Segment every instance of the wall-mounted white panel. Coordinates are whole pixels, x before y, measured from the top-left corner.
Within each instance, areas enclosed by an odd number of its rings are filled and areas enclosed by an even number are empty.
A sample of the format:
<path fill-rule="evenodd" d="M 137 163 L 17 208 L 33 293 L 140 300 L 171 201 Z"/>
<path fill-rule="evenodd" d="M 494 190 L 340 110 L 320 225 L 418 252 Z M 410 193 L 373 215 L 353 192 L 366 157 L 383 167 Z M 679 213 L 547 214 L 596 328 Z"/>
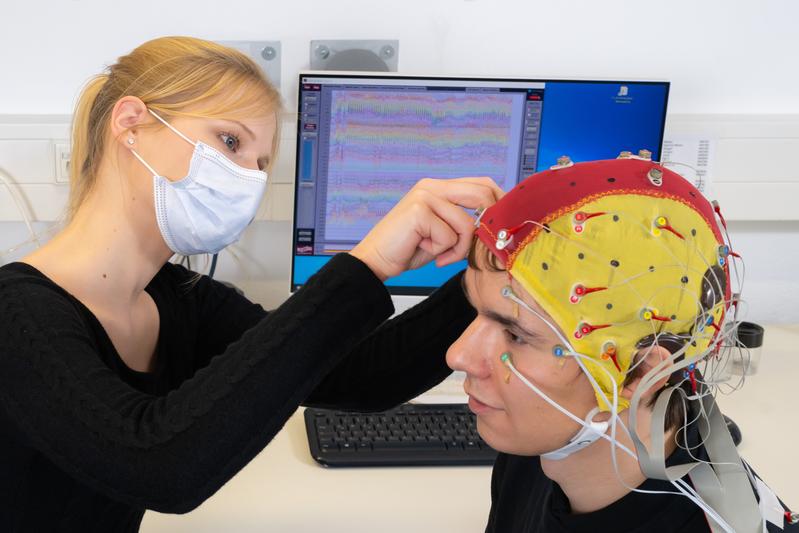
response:
<path fill-rule="evenodd" d="M 709 136 L 717 140 L 712 175 L 712 195 L 721 202 L 725 216 L 730 220 L 753 221 L 776 221 L 799 220 L 799 213 L 794 204 L 799 195 L 799 169 L 793 161 L 793 154 L 799 153 L 799 115 L 670 115 L 667 121 L 666 136 L 679 134 Z M 54 145 L 67 139 L 69 116 L 0 116 L 0 166 L 10 172 L 27 198 L 38 220 L 53 220 L 62 214 L 69 187 L 63 184 L 55 185 Z M 293 188 L 296 147 L 296 112 L 287 111 L 282 114 L 279 150 L 269 178 L 270 185 L 257 217 L 261 220 L 290 221 L 293 210 Z M 0 220 L 20 220 L 8 194 L 0 188 Z"/>
<path fill-rule="evenodd" d="M 18 183 L 55 183 L 54 151 L 53 142 L 49 140 L 10 140 L 0 139 L 0 168 L 13 176 Z"/>
<path fill-rule="evenodd" d="M 67 186 L 54 184 L 22 184 L 17 186 L 27 204 L 34 221 L 53 221 L 60 220 L 64 213 L 68 197 L 69 188 Z M 19 210 L 5 187 L 0 183 L 0 222 L 15 221 L 22 220 Z"/>

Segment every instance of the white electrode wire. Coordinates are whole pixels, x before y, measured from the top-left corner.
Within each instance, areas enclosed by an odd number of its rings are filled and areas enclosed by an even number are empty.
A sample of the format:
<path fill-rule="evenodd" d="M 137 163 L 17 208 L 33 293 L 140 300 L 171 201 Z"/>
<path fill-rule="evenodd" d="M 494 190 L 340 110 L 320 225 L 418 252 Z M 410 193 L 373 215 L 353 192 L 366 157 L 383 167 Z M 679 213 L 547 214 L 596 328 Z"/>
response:
<path fill-rule="evenodd" d="M 693 496 L 687 493 L 675 484 L 675 488 L 680 492 L 644 490 L 629 486 L 623 479 L 619 470 L 615 450 L 617 446 L 619 448 L 637 461 L 637 455 L 615 438 L 615 420 L 619 422 L 629 435 L 629 431 L 619 418 L 617 408 L 618 396 L 614 394 L 614 399 L 613 403 L 616 408 L 611 414 L 613 420 L 611 424 L 611 435 L 603 434 L 599 436 L 611 443 L 612 460 L 616 476 L 622 485 L 629 490 L 640 493 L 674 495 L 681 495 L 686 496 L 716 521 L 729 533 L 735 533 L 718 514 L 697 495 Z M 590 427 L 581 419 L 558 404 L 531 382 L 515 368 L 510 358 L 503 362 L 519 380 L 556 409 L 583 427 Z M 585 355 L 577 353 L 576 357 L 586 357 Z M 566 355 L 576 356 L 571 353 Z"/>
<path fill-rule="evenodd" d="M 557 410 L 581 426 L 590 429 L 592 428 L 584 421 L 563 407 L 553 400 L 545 393 L 530 381 L 522 374 L 515 367 L 510 359 L 503 362 L 509 369 L 520 381 L 537 394 L 545 401 Z M 627 453 L 634 458 L 637 456 L 628 448 L 620 443 L 615 443 Z M 609 435 L 602 433 L 600 437 L 614 444 Z"/>
<path fill-rule="evenodd" d="M 693 488 L 680 478 L 671 482 L 679 490 L 690 499 L 705 512 L 705 514 L 711 518 L 727 533 L 736 533 L 733 527 L 716 511 L 708 504 L 702 498 Z"/>
<path fill-rule="evenodd" d="M 614 395 L 614 412 L 611 413 L 613 421 L 611 424 L 611 458 L 614 471 L 620 484 L 630 491 L 645 494 L 680 495 L 687 497 L 705 511 L 715 516 L 718 514 L 711 508 L 700 497 L 699 501 L 687 494 L 679 487 L 675 486 L 679 492 L 641 489 L 628 485 L 622 476 L 618 464 L 618 459 L 616 455 L 616 447 L 621 448 L 637 461 L 638 457 L 617 441 L 615 423 L 618 422 L 628 437 L 632 440 L 632 435 L 618 414 L 617 400 L 617 396 Z M 614 390 L 618 389 L 617 383 L 611 373 L 603 367 L 598 367 L 603 370 L 614 385 Z M 573 354 L 568 354 L 576 357 L 590 359 L 583 354 L 575 353 Z M 631 416 L 636 416 L 631 411 Z"/>
<path fill-rule="evenodd" d="M 8 172 L 1 168 L 0 169 L 0 183 L 6 186 L 12 199 L 14 202 L 28 230 L 31 240 L 26 242 L 35 242 L 38 248 L 41 245 L 38 239 L 38 236 L 34 230 L 31 223 L 31 218 L 26 205 L 23 200 L 19 195 L 19 192 L 15 186 L 16 182 Z"/>
<path fill-rule="evenodd" d="M 600 435 L 611 444 L 612 461 L 616 475 L 622 485 L 629 490 L 637 492 L 675 495 L 679 494 L 688 498 L 724 529 L 728 533 L 735 533 L 725 520 L 697 494 L 688 493 L 678 484 L 671 482 L 679 492 L 661 491 L 647 491 L 628 486 L 621 476 L 614 448 L 619 447 L 626 453 L 637 460 L 637 455 L 616 440 L 616 421 L 620 421 L 625 431 L 631 436 L 630 432 L 618 417 L 617 396 L 617 385 L 614 389 L 614 398 L 611 409 L 611 435 L 604 434 Z M 569 349 L 569 353 L 563 354 L 575 357 L 586 376 L 595 383 L 591 375 L 580 362 L 580 358 L 586 356 L 573 350 L 568 342 L 554 325 L 550 324 L 542 315 L 531 308 L 523 301 L 518 298 L 511 290 L 502 294 L 535 315 L 544 322 Z M 505 363 L 514 375 L 527 386 L 553 407 L 583 427 L 588 427 L 587 423 L 561 406 L 532 383 L 516 369 L 509 358 Z M 615 381 L 607 370 L 600 366 L 607 374 L 615 385 Z M 687 350 L 687 344 L 678 353 Z M 670 360 L 665 360 L 661 363 L 668 363 Z M 602 391 L 596 384 L 597 390 Z"/>
<path fill-rule="evenodd" d="M 558 328 L 545 317 L 532 308 L 525 302 L 518 297 L 510 286 L 508 286 L 502 290 L 502 295 L 519 305 L 542 321 L 558 338 L 562 342 L 566 352 L 571 354 L 578 353 Z M 592 375 L 585 367 L 580 358 L 575 358 L 578 364 L 591 383 L 595 390 L 603 391 Z M 602 391 L 602 397 L 609 410 L 613 406 Z"/>
<path fill-rule="evenodd" d="M 687 497 L 707 514 L 711 516 L 728 533 L 735 533 L 721 516 L 708 504 L 699 495 L 692 491 L 692 494 L 686 493 L 681 487 L 673 481 L 671 482 L 679 492 L 677 493 L 669 491 L 656 491 L 636 488 L 627 484 L 623 478 L 619 469 L 616 453 L 616 447 L 621 448 L 637 460 L 637 456 L 631 452 L 619 442 L 616 437 L 616 420 L 632 440 L 632 435 L 624 423 L 618 415 L 617 401 L 618 397 L 614 393 L 614 409 L 611 414 L 612 418 L 611 429 L 611 458 L 616 476 L 620 483 L 627 489 L 633 492 L 648 494 L 683 495 Z M 618 390 L 618 385 L 610 372 L 605 368 L 600 366 L 614 385 L 614 391 Z M 588 357 L 583 354 L 576 353 L 574 354 L 568 354 L 578 357 Z M 631 417 L 637 415 L 634 413 L 630 412 Z"/>

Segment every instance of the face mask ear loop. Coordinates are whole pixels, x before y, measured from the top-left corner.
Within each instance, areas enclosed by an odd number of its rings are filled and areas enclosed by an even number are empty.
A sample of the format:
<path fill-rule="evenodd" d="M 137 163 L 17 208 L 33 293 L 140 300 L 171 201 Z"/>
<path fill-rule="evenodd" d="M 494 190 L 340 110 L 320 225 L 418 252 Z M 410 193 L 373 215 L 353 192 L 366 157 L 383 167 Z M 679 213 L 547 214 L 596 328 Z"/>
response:
<path fill-rule="evenodd" d="M 197 143 L 193 141 L 183 134 L 157 114 L 153 110 L 148 108 L 148 110 L 154 117 L 171 130 L 178 135 L 187 142 L 193 146 L 197 147 Z"/>
<path fill-rule="evenodd" d="M 156 177 L 160 175 L 137 153 L 135 149 L 131 149 L 132 154 L 151 172 L 154 177 Z"/>

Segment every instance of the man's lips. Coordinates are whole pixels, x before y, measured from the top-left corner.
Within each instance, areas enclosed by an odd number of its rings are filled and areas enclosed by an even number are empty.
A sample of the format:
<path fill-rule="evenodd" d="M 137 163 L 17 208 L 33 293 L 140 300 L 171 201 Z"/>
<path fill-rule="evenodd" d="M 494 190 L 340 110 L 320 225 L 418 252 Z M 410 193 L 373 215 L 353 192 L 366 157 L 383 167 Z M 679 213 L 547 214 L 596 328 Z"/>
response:
<path fill-rule="evenodd" d="M 479 399 L 469 391 L 466 383 L 464 383 L 464 390 L 469 398 L 468 404 L 470 409 L 476 414 L 479 414 L 493 410 L 499 410 L 499 408 L 484 402 Z"/>

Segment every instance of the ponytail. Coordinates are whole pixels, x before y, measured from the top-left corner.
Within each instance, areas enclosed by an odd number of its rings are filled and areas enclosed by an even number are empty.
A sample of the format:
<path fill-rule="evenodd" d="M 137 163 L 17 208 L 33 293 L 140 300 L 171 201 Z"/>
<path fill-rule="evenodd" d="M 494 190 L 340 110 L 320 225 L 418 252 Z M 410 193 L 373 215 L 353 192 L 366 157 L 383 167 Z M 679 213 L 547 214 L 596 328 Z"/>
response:
<path fill-rule="evenodd" d="M 72 120 L 71 133 L 71 164 L 69 173 L 70 193 L 67 211 L 67 220 L 71 219 L 90 191 L 96 178 L 97 159 L 98 155 L 103 153 L 103 147 L 105 135 L 105 121 L 93 116 L 92 111 L 100 106 L 95 107 L 96 100 L 108 80 L 108 76 L 104 74 L 95 77 L 88 82 L 81 92 Z"/>

